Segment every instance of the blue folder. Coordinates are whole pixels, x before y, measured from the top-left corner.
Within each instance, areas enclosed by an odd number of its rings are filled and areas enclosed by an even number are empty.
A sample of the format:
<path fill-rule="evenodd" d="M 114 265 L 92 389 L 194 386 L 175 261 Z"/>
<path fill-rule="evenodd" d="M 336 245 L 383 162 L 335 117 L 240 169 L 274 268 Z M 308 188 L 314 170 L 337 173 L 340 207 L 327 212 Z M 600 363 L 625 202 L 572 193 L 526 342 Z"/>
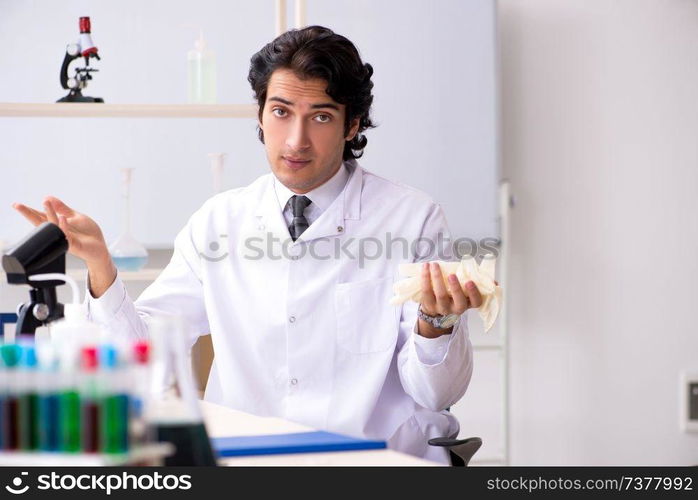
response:
<path fill-rule="evenodd" d="M 383 449 L 387 447 L 385 441 L 377 441 L 367 440 L 321 431 L 270 435 L 220 437 L 211 439 L 212 445 L 220 457 L 226 457 L 254 455 L 323 452 L 335 451 Z"/>

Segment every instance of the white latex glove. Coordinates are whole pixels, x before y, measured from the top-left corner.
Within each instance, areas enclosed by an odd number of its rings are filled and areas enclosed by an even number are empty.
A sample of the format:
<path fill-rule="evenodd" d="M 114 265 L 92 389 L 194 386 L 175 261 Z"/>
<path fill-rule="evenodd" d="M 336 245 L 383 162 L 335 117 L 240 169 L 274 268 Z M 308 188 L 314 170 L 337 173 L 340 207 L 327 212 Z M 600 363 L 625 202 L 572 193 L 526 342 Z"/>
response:
<path fill-rule="evenodd" d="M 477 309 L 483 321 L 486 332 L 490 330 L 498 315 L 502 298 L 502 288 L 494 282 L 496 257 L 490 255 L 484 257 L 479 265 L 473 257 L 469 256 L 465 257 L 459 262 L 433 261 L 438 263 L 441 269 L 445 286 L 447 286 L 447 277 L 451 274 L 455 274 L 461 286 L 465 286 L 468 281 L 473 281 L 477 287 L 483 299 L 483 304 Z M 395 295 L 390 300 L 390 305 L 399 305 L 409 300 L 421 303 L 421 290 L 420 273 L 424 262 L 419 263 L 401 264 L 399 268 L 399 274 L 407 277 L 394 284 L 393 290 Z"/>

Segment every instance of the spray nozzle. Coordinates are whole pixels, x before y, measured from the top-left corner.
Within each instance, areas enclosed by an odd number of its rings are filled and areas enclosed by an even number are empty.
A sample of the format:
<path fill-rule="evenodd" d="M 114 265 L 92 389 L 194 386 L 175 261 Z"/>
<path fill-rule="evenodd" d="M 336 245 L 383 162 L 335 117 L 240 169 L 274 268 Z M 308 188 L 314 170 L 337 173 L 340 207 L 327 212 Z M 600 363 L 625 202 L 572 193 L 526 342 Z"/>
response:
<path fill-rule="evenodd" d="M 200 31 L 199 38 L 194 42 L 195 47 L 198 51 L 202 52 L 206 49 L 207 45 L 203 35 L 203 31 L 201 29 Z"/>

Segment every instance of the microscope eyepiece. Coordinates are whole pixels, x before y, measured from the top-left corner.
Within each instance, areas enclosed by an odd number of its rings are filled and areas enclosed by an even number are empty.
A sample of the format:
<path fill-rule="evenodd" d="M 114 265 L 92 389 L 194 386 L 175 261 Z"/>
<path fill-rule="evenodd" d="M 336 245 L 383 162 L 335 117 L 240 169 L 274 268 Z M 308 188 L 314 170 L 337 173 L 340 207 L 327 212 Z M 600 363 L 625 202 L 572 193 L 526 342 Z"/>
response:
<path fill-rule="evenodd" d="M 21 241 L 2 256 L 2 266 L 7 274 L 8 284 L 29 284 L 28 277 L 32 275 L 53 272 L 65 273 L 65 254 L 68 249 L 68 242 L 62 230 L 54 224 L 46 222 L 37 227 Z M 34 287 L 55 286 L 60 282 L 40 282 L 32 283 Z"/>

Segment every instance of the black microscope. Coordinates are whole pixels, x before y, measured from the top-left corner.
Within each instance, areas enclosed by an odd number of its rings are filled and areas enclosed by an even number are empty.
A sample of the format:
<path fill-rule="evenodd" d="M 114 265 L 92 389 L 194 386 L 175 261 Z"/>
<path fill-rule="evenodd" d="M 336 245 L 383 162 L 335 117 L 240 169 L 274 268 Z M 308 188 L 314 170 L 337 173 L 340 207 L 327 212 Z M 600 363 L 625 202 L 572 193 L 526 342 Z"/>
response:
<path fill-rule="evenodd" d="M 65 283 L 59 280 L 37 281 L 32 281 L 31 276 L 46 273 L 60 273 L 65 274 L 66 268 L 65 255 L 69 246 L 68 242 L 62 230 L 54 224 L 46 222 L 37 227 L 26 237 L 2 256 L 2 266 L 6 273 L 9 284 L 25 284 L 31 287 L 29 292 L 30 300 L 19 306 L 16 333 L 34 335 L 37 328 L 62 318 L 64 314 L 64 306 L 57 301 L 56 287 Z"/>
<path fill-rule="evenodd" d="M 60 73 L 60 80 L 61 84 L 64 89 L 69 89 L 69 94 L 56 102 L 94 102 L 103 103 L 104 99 L 96 97 L 83 96 L 81 91 L 87 86 L 89 80 L 92 80 L 91 72 L 97 72 L 97 69 L 89 67 L 90 62 L 90 58 L 94 57 L 99 60 L 98 50 L 92 41 L 91 36 L 91 25 L 89 17 L 79 17 L 80 36 L 78 42 L 67 46 Z M 84 56 L 85 63 L 85 67 L 81 67 L 75 68 L 75 77 L 69 77 L 68 73 L 71 62 Z"/>

